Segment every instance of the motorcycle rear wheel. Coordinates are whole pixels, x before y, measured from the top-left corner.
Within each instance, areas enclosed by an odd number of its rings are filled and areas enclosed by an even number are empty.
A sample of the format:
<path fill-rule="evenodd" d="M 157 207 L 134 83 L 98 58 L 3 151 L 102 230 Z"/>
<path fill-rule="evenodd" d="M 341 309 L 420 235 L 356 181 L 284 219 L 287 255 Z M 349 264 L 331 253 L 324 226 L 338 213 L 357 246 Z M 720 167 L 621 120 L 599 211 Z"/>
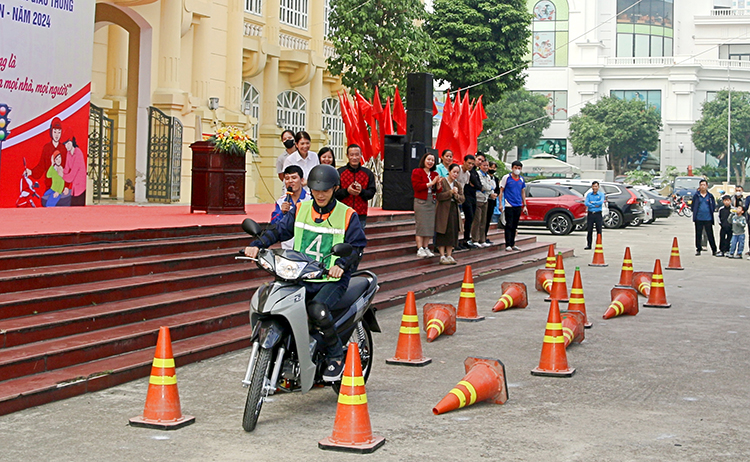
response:
<path fill-rule="evenodd" d="M 373 360 L 372 335 L 369 329 L 361 321 L 357 326 L 349 340 L 349 342 L 356 342 L 358 346 L 364 380 L 366 383 L 372 368 Z M 331 385 L 333 390 L 337 395 L 340 390 L 340 382 L 336 382 Z"/>
<path fill-rule="evenodd" d="M 252 432 L 256 426 L 263 402 L 263 390 L 267 377 L 269 373 L 272 353 L 270 349 L 261 348 L 258 353 L 258 357 L 255 363 L 251 376 L 251 383 L 245 406 L 242 425 L 245 432 Z"/>

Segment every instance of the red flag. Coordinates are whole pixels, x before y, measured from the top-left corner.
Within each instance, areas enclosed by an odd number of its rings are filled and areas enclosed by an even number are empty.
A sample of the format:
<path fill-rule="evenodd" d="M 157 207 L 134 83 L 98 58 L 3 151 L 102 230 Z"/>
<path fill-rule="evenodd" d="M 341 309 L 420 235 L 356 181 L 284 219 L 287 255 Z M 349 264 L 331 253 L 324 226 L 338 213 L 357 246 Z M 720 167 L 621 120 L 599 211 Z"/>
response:
<path fill-rule="evenodd" d="M 478 137 L 483 130 L 483 120 L 487 119 L 487 116 L 483 106 L 482 99 L 482 95 L 480 95 L 474 108 L 472 112 L 471 129 L 472 127 L 472 145 L 475 152 L 477 149 Z"/>
<path fill-rule="evenodd" d="M 458 138 L 459 146 L 463 156 L 470 154 L 474 154 L 475 152 L 470 151 L 470 139 L 471 135 L 470 126 L 471 109 L 470 111 L 468 91 L 467 90 L 461 103 L 461 115 L 458 121 L 459 134 Z"/>
<path fill-rule="evenodd" d="M 447 149 L 451 150 L 454 143 L 453 130 L 452 126 L 453 120 L 453 110 L 449 91 L 446 96 L 446 100 L 444 105 L 443 112 L 435 147 L 439 154 L 442 155 L 442 152 Z M 462 163 L 463 157 L 460 152 L 454 152 L 454 162 L 458 163 Z"/>
<path fill-rule="evenodd" d="M 393 135 L 393 122 L 392 117 L 390 97 L 387 98 L 387 100 L 383 120 L 383 135 Z"/>
<path fill-rule="evenodd" d="M 394 99 L 393 115 L 393 119 L 397 126 L 397 133 L 404 136 L 407 132 L 407 121 L 406 112 L 404 108 L 403 103 L 400 96 L 398 88 L 396 88 Z"/>
<path fill-rule="evenodd" d="M 479 114 L 478 105 L 472 103 L 473 105 L 470 113 L 469 128 L 469 143 L 468 152 L 477 152 L 477 137 L 481 128 L 477 125 L 482 123 L 478 121 Z"/>
<path fill-rule="evenodd" d="M 459 143 L 459 123 L 461 116 L 462 106 L 461 101 L 461 97 L 460 93 L 461 89 L 459 88 L 455 94 L 455 98 L 453 102 L 451 124 L 453 135 L 453 140 L 452 149 L 454 153 L 454 157 L 456 156 L 463 157 L 463 153 L 460 148 Z"/>
<path fill-rule="evenodd" d="M 377 121 L 377 130 L 374 122 L 371 126 L 371 130 L 373 131 L 373 140 L 377 139 L 378 145 L 373 148 L 375 157 L 379 159 L 382 157 L 384 146 L 384 136 L 385 136 L 383 124 L 384 120 L 384 110 L 380 98 L 378 87 L 376 86 L 373 99 L 373 115 L 374 121 Z"/>
<path fill-rule="evenodd" d="M 432 115 L 433 119 L 439 112 L 436 103 L 435 99 L 433 99 L 432 106 Z"/>
<path fill-rule="evenodd" d="M 367 129 L 366 122 L 371 114 L 372 110 L 372 105 L 357 91 L 355 91 L 356 98 L 355 101 L 357 108 L 357 113 L 359 116 L 357 122 L 363 157 L 363 162 L 367 161 L 373 156 L 373 152 L 369 133 Z"/>
<path fill-rule="evenodd" d="M 341 94 L 337 92 L 339 99 L 340 107 L 346 135 L 349 144 L 358 143 L 359 138 L 357 125 L 353 117 L 352 109 L 347 94 Z"/>

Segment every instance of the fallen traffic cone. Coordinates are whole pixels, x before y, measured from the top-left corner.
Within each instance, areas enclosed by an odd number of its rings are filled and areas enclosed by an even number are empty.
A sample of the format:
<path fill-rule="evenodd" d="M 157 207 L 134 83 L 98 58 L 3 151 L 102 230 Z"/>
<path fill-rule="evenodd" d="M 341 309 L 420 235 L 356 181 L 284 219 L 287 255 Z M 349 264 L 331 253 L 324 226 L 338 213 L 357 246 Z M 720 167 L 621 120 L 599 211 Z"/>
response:
<path fill-rule="evenodd" d="M 317 446 L 321 449 L 361 453 L 372 453 L 385 443 L 385 438 L 373 435 L 369 416 L 365 386 L 357 343 L 351 342 L 348 348 L 344 372 L 341 383 L 334 426 L 332 435 L 320 441 Z"/>
<path fill-rule="evenodd" d="M 440 334 L 453 335 L 456 330 L 456 308 L 449 304 L 434 304 L 425 304 L 423 308 L 423 325 L 427 334 L 427 342 L 431 342 L 437 338 Z"/>
<path fill-rule="evenodd" d="M 471 267 L 472 266 L 468 265 L 465 268 L 465 272 L 462 284 L 461 289 L 457 313 L 457 321 L 469 321 L 473 322 L 478 321 L 482 321 L 486 317 L 478 315 L 475 295 L 473 277 Z"/>
<path fill-rule="evenodd" d="M 597 237 L 595 249 L 592 262 L 588 266 L 604 267 L 609 266 L 605 263 L 602 242 L 602 234 L 597 234 Z"/>
<path fill-rule="evenodd" d="M 556 268 L 555 268 L 549 297 L 546 298 L 545 301 L 557 300 L 558 302 L 567 303 L 568 299 L 567 289 L 562 253 L 558 253 L 556 261 Z"/>
<path fill-rule="evenodd" d="M 551 292 L 551 290 L 554 274 L 554 269 L 546 268 L 537 269 L 535 279 L 535 287 L 537 291 L 543 291 L 549 293 Z"/>
<path fill-rule="evenodd" d="M 524 308 L 528 306 L 528 301 L 526 285 L 521 282 L 503 282 L 501 288 L 503 294 L 492 309 L 495 312 L 515 307 L 520 308 Z"/>
<path fill-rule="evenodd" d="M 419 325 L 414 292 L 410 291 L 407 294 L 396 351 L 394 357 L 386 360 L 386 364 L 413 366 L 424 366 L 431 363 L 431 359 L 423 356 L 422 351 Z"/>
<path fill-rule="evenodd" d="M 664 286 L 663 277 L 660 260 L 656 259 L 653 273 L 651 281 L 650 292 L 648 300 L 643 307 L 666 308 L 671 307 L 671 304 L 667 303 L 666 294 Z"/>
<path fill-rule="evenodd" d="M 623 262 L 620 279 L 617 285 L 620 286 L 631 286 L 633 283 L 633 267 L 631 255 L 629 247 L 626 247 Z"/>
<path fill-rule="evenodd" d="M 570 377 L 574 374 L 575 369 L 568 366 L 560 313 L 558 301 L 552 299 L 550 306 L 543 343 L 539 365 L 531 371 L 531 375 L 544 376 L 549 376 Z"/>
<path fill-rule="evenodd" d="M 550 244 L 548 248 L 548 254 L 546 260 L 545 268 L 550 268 L 554 269 L 556 264 L 555 249 L 555 244 Z"/>
<path fill-rule="evenodd" d="M 650 294 L 650 288 L 652 276 L 652 273 L 646 272 L 634 272 L 633 275 L 632 287 L 636 289 L 640 294 L 648 298 Z"/>
<path fill-rule="evenodd" d="M 684 270 L 681 264 L 678 242 L 677 237 L 674 237 L 671 251 L 670 258 L 668 265 L 665 269 L 672 270 Z"/>
<path fill-rule="evenodd" d="M 498 404 L 504 404 L 508 398 L 507 383 L 504 364 L 500 360 L 487 358 L 469 357 L 464 361 L 466 375 L 433 409 L 433 413 L 437 415 L 467 406 L 472 405 L 477 402 L 488 401 Z"/>
<path fill-rule="evenodd" d="M 584 327 L 589 329 L 593 325 L 587 316 L 581 275 L 579 267 L 576 267 L 574 277 L 569 303 L 569 310 L 574 311 L 574 310 L 579 311 L 584 314 Z"/>
<path fill-rule="evenodd" d="M 638 314 L 638 304 L 637 291 L 631 287 L 616 287 L 611 290 L 611 303 L 603 316 L 604 319 L 608 319 L 625 314 L 630 315 L 634 315 Z"/>
<path fill-rule="evenodd" d="M 155 354 L 152 364 L 151 373 L 145 406 L 142 416 L 132 418 L 128 421 L 131 426 L 151 428 L 165 430 L 175 430 L 195 422 L 195 417 L 182 414 L 177 386 L 175 364 L 172 350 L 169 327 L 160 327 Z"/>
<path fill-rule="evenodd" d="M 566 349 L 572 342 L 581 343 L 585 338 L 584 327 L 585 315 L 579 311 L 561 311 L 562 324 L 562 328 L 564 339 L 564 345 Z"/>

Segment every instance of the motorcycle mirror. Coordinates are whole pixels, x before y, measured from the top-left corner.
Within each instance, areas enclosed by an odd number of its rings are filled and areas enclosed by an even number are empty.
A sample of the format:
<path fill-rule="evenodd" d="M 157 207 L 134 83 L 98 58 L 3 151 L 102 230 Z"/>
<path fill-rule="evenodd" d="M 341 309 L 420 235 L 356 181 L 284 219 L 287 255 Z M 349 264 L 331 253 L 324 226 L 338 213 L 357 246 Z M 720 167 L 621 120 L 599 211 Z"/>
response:
<path fill-rule="evenodd" d="M 345 257 L 349 256 L 353 252 L 353 248 L 350 244 L 346 243 L 340 243 L 333 246 L 332 250 L 332 254 L 338 257 Z"/>
<path fill-rule="evenodd" d="M 253 220 L 247 217 L 242 223 L 241 228 L 247 233 L 254 236 L 257 236 L 261 234 L 261 229 L 259 225 Z"/>

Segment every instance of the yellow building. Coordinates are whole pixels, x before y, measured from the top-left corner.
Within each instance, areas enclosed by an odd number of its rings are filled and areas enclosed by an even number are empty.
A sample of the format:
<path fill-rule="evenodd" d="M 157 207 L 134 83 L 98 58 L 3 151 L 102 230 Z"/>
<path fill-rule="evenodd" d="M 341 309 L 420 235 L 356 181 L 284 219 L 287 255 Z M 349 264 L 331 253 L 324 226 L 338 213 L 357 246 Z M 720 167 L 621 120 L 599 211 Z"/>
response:
<path fill-rule="evenodd" d="M 114 198 L 132 202 L 190 202 L 191 143 L 213 132 L 216 121 L 243 127 L 257 140 L 260 154 L 247 157 L 246 203 L 271 202 L 281 193 L 282 186 L 276 174 L 276 159 L 284 150 L 279 138 L 283 129 L 309 131 L 313 150 L 329 145 L 335 151 L 340 165 L 344 141 L 343 127 L 336 92 L 342 89 L 340 80 L 326 72 L 326 58 L 335 51 L 326 39 L 328 0 L 97 0 L 91 101 L 111 122 L 112 169 L 103 198 Z M 95 155 L 96 142 L 92 141 L 89 155 Z"/>

